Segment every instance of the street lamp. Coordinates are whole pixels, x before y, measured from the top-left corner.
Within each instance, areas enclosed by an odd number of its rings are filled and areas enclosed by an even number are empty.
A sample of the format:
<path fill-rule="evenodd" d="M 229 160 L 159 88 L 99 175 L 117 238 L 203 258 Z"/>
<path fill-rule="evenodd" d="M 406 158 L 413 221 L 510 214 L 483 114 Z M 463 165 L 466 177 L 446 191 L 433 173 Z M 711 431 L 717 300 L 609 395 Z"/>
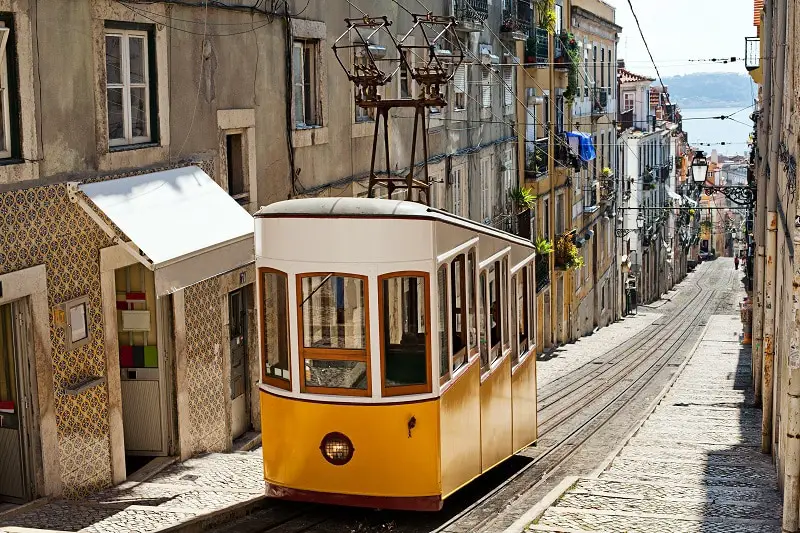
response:
<path fill-rule="evenodd" d="M 696 152 L 691 164 L 693 180 L 696 185 L 702 185 L 706 181 L 708 169 L 708 161 L 702 151 Z"/>

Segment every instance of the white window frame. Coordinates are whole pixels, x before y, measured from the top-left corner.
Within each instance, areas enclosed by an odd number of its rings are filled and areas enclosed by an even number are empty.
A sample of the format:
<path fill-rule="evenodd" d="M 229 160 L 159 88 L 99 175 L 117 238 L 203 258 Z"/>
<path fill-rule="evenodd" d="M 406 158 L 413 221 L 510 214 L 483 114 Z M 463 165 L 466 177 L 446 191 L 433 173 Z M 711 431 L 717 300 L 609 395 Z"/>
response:
<path fill-rule="evenodd" d="M 123 121 L 124 138 L 108 139 L 109 147 L 148 143 L 152 141 L 150 98 L 150 72 L 151 68 L 150 59 L 150 36 L 147 31 L 137 30 L 128 30 L 109 28 L 105 31 L 104 46 L 109 37 L 120 38 L 121 68 L 121 83 L 108 83 L 107 77 L 106 90 L 106 99 L 108 94 L 108 89 L 122 89 Z M 130 98 L 132 88 L 145 88 L 145 121 L 147 135 L 134 137 L 132 133 L 131 108 Z M 131 38 L 141 38 L 144 43 L 143 53 L 144 63 L 144 83 L 130 83 L 130 63 L 129 42 Z M 106 112 L 107 120 L 110 115 L 107 100 L 106 105 Z M 108 130 L 110 136 L 110 123 L 108 123 Z"/>
<path fill-rule="evenodd" d="M 355 99 L 353 96 L 354 108 L 354 123 L 360 124 L 361 123 L 365 123 L 374 122 L 376 115 L 376 108 L 364 108 L 356 104 L 355 103 Z M 365 55 L 360 56 L 354 51 L 353 59 L 354 65 L 360 62 L 366 65 L 367 60 L 367 56 Z M 383 94 L 382 87 L 379 87 L 377 92 L 380 97 Z M 354 95 L 355 97 L 355 86 L 353 86 Z"/>
<path fill-rule="evenodd" d="M 486 157 L 480 160 L 480 166 L 481 170 L 480 174 L 481 192 L 481 221 L 484 222 L 491 219 L 492 214 L 491 175 L 491 157 Z"/>
<path fill-rule="evenodd" d="M 413 70 L 417 63 L 417 58 L 413 48 L 409 48 L 407 51 L 407 57 L 408 69 L 406 73 L 408 88 L 408 96 L 402 96 L 402 61 L 397 73 L 397 99 L 412 99 L 417 97 L 417 87 L 412 74 Z M 413 46 L 413 39 L 408 39 L 410 45 Z"/>
<path fill-rule="evenodd" d="M 623 94 L 623 113 L 635 109 L 635 91 L 624 91 Z"/>
<path fill-rule="evenodd" d="M 451 207 L 453 214 L 461 216 L 462 210 L 462 193 L 463 189 L 462 184 L 462 168 L 456 168 L 451 170 Z"/>
<path fill-rule="evenodd" d="M 10 109 L 10 98 L 9 93 L 10 89 L 8 79 L 8 64 L 6 52 L 7 44 L 11 29 L 2 25 L 4 23 L 0 21 L 0 60 L 2 63 L 0 66 L 0 98 L 2 98 L 2 117 L 4 134 L 3 138 L 4 144 L 0 144 L 0 158 L 11 158 L 11 153 Z"/>
<path fill-rule="evenodd" d="M 292 110 L 294 126 L 297 129 L 313 128 L 322 126 L 322 121 L 319 112 L 318 59 L 317 55 L 319 47 L 318 41 L 311 39 L 296 39 L 293 41 L 292 56 L 293 60 L 292 69 Z M 294 102 L 298 89 L 303 97 L 303 113 L 302 122 L 298 117 L 294 116 L 296 112 Z M 311 107 L 310 113 L 314 122 L 309 122 L 309 117 L 306 116 L 307 111 L 305 108 L 305 85 L 309 85 L 312 89 L 314 93 L 310 97 Z M 305 77 L 305 53 L 307 48 L 309 51 L 309 55 L 312 59 L 311 80 L 307 83 Z M 302 78 L 299 85 L 294 81 L 294 68 L 299 67 Z M 295 65 L 294 62 L 295 49 L 300 49 L 300 65 Z"/>
<path fill-rule="evenodd" d="M 504 159 L 503 166 L 504 167 L 503 178 L 506 196 L 515 188 L 514 178 L 516 174 L 512 149 L 505 150 L 503 158 Z"/>
<path fill-rule="evenodd" d="M 507 112 L 513 111 L 513 106 L 515 99 L 515 84 L 514 67 L 509 65 L 501 67 L 504 90 L 504 104 Z"/>

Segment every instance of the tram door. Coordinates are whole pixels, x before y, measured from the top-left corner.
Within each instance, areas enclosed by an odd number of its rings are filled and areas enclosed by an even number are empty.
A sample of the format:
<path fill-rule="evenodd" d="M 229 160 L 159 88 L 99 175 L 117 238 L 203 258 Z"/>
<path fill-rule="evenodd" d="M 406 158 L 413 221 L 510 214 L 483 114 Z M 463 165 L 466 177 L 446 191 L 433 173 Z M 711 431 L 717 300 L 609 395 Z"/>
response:
<path fill-rule="evenodd" d="M 0 502 L 23 503 L 30 499 L 29 486 L 29 460 L 26 435 L 26 416 L 33 400 L 28 397 L 29 389 L 26 385 L 26 374 L 23 364 L 22 350 L 24 346 L 21 323 L 21 315 L 14 304 L 0 305 L 0 451 Z"/>
<path fill-rule="evenodd" d="M 230 379 L 231 409 L 231 430 L 233 440 L 247 431 L 250 419 L 249 412 L 249 404 L 247 392 L 248 376 L 248 316 L 250 287 L 244 287 L 229 294 L 230 363 L 231 367 Z"/>

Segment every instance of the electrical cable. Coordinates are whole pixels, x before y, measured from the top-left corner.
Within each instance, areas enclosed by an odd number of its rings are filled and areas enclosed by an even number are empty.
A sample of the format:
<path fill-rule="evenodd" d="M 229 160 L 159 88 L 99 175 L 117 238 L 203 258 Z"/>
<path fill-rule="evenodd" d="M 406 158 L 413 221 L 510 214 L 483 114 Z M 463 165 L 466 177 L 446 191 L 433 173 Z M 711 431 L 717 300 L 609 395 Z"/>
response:
<path fill-rule="evenodd" d="M 646 49 L 650 58 L 659 80 L 663 92 L 666 96 L 668 103 L 669 101 L 669 94 L 664 84 L 661 76 L 657 66 L 651 52 L 638 19 L 638 17 L 635 11 L 631 0 L 627 0 L 628 4 L 630 8 Z"/>

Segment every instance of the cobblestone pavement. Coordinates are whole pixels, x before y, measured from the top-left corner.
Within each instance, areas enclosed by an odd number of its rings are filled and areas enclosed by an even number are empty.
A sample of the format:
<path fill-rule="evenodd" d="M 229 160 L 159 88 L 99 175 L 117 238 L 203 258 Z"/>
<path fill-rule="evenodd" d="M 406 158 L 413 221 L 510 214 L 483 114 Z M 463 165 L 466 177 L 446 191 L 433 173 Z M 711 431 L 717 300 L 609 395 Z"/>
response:
<path fill-rule="evenodd" d="M 254 451 L 204 455 L 170 466 L 143 482 L 127 482 L 92 495 L 82 501 L 56 500 L 23 508 L 8 514 L 0 514 L 0 532 L 30 529 L 73 532 L 102 533 L 147 533 L 165 529 L 201 516 L 264 497 L 263 464 L 261 448 Z"/>
<path fill-rule="evenodd" d="M 760 410 L 753 406 L 749 348 L 739 345 L 740 322 L 736 315 L 713 315 L 700 343 L 677 380 L 642 426 L 613 460 L 608 468 L 597 476 L 581 478 L 563 494 L 529 527 L 527 531 L 634 533 L 638 532 L 723 533 L 780 532 L 781 498 L 770 458 L 760 453 Z"/>

